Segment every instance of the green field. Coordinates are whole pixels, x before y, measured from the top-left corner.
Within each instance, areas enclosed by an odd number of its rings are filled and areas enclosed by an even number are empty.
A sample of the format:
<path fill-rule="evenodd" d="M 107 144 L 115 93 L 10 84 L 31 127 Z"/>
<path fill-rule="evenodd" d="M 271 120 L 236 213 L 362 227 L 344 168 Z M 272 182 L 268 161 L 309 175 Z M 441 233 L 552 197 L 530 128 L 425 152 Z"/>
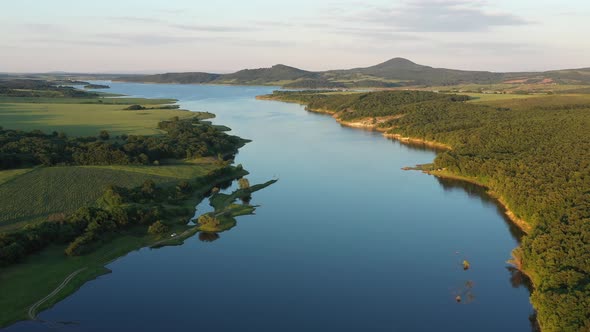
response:
<path fill-rule="evenodd" d="M 156 105 L 173 104 L 178 100 L 166 98 L 158 99 L 136 98 L 127 97 L 115 98 L 102 98 L 98 97 L 94 98 L 93 97 L 83 98 L 57 97 L 20 97 L 0 96 L 0 103 L 29 103 L 52 104 L 97 104 L 101 105 L 105 104 L 110 105 L 131 105 L 135 104 L 146 105 Z M 100 96 L 118 96 L 113 94 L 106 94 L 104 93 Z"/>
<path fill-rule="evenodd" d="M 141 185 L 145 180 L 152 180 L 158 184 L 174 184 L 181 180 L 187 180 L 204 175 L 220 166 L 211 159 L 203 159 L 196 162 L 157 166 L 79 166 L 57 167 L 41 167 L 31 170 L 10 170 L 0 172 L 0 180 L 9 179 L 0 185 L 0 199 L 3 203 L 0 207 L 0 231 L 17 228 L 26 223 L 40 221 L 55 213 L 70 213 L 81 207 L 92 203 L 103 193 L 107 186 L 113 184 L 130 188 Z"/>
<path fill-rule="evenodd" d="M 23 169 L 15 169 L 0 171 L 0 185 L 1 185 L 20 175 L 21 175 L 30 171 L 32 169 L 28 169 L 27 168 Z"/>
<path fill-rule="evenodd" d="M 11 102 L 3 101 L 0 97 L 0 122 L 4 128 L 27 130 L 39 129 L 45 132 L 61 131 L 74 136 L 94 136 L 104 129 L 115 135 L 124 134 L 149 135 L 162 133 L 157 127 L 158 122 L 177 116 L 181 118 L 187 118 L 194 115 L 194 113 L 181 110 L 152 110 L 128 111 L 122 109 L 135 102 L 142 102 L 146 105 L 151 105 L 145 100 L 132 99 L 124 104 L 92 103 L 47 103 Z M 165 100 L 157 100 L 156 106 Z M 72 101 L 81 101 L 77 99 L 68 99 Z"/>

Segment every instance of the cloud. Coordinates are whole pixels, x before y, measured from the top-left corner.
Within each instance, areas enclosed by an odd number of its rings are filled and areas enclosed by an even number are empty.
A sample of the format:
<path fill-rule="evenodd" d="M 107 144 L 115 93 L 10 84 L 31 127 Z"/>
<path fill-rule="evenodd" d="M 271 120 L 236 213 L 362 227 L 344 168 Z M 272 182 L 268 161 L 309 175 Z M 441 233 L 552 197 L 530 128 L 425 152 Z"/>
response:
<path fill-rule="evenodd" d="M 174 28 L 191 31 L 206 32 L 239 32 L 250 31 L 257 30 L 253 27 L 243 26 L 232 26 L 210 25 L 206 25 L 184 24 L 170 24 L 167 26 Z"/>
<path fill-rule="evenodd" d="M 518 16 L 508 13 L 490 11 L 486 9 L 485 2 L 461 0 L 419 0 L 404 3 L 400 6 L 392 7 L 374 7 L 354 14 L 356 19 L 360 21 L 388 27 L 395 31 L 416 32 L 471 32 L 486 31 L 495 27 L 508 26 L 516 26 L 530 24 L 530 22 Z"/>
<path fill-rule="evenodd" d="M 232 37 L 228 36 L 224 37 L 200 36 L 186 36 L 155 34 L 133 34 L 111 33 L 102 33 L 83 38 L 56 38 L 52 37 L 44 38 L 31 38 L 26 41 L 30 43 L 49 45 L 65 45 L 99 47 L 119 47 L 123 48 L 132 47 L 156 47 L 164 45 L 185 45 L 199 43 L 203 43 L 235 46 L 244 47 L 286 47 L 294 45 L 292 43 L 281 40 L 253 39 Z"/>
<path fill-rule="evenodd" d="M 488 42 L 456 42 L 438 43 L 437 45 L 442 48 L 455 52 L 459 51 L 472 54 L 474 53 L 492 55 L 508 56 L 516 54 L 538 54 L 542 48 L 541 46 L 527 43 L 521 43 L 499 42 L 492 41 Z"/>
<path fill-rule="evenodd" d="M 40 33 L 44 34 L 49 33 L 61 33 L 67 30 L 62 26 L 57 24 L 45 23 L 24 23 L 18 25 L 19 28 L 31 33 Z"/>
<path fill-rule="evenodd" d="M 116 17 L 109 17 L 108 20 L 120 23 L 127 23 L 131 22 L 136 23 L 160 23 L 165 22 L 161 20 L 156 18 L 138 17 L 128 16 L 118 16 Z"/>
<path fill-rule="evenodd" d="M 131 45 L 156 46 L 161 45 L 181 43 L 201 42 L 204 41 L 212 40 L 213 38 L 197 36 L 184 36 L 172 35 L 150 34 L 131 34 L 109 33 L 104 33 L 95 35 L 101 43 L 107 42 L 122 46 Z"/>
<path fill-rule="evenodd" d="M 331 33 L 344 35 L 348 37 L 354 36 L 363 39 L 382 41 L 412 42 L 430 40 L 428 37 L 411 33 L 401 33 L 385 28 L 368 28 L 346 27 L 338 27 L 330 30 Z"/>

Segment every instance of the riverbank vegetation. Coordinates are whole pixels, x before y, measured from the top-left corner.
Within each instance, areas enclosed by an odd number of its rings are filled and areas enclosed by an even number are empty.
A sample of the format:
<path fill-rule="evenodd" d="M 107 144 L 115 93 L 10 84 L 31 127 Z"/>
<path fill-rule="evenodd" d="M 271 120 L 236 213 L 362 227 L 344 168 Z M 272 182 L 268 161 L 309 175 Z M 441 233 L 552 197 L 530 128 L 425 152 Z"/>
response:
<path fill-rule="evenodd" d="M 109 89 L 110 87 L 111 86 L 100 84 L 87 84 L 83 86 L 85 87 L 83 88 L 88 89 Z"/>
<path fill-rule="evenodd" d="M 514 253 L 518 266 L 528 274 L 535 286 L 530 299 L 537 312 L 537 319 L 543 331 L 577 331 L 590 328 L 590 178 L 590 139 L 587 132 L 590 127 L 590 95 L 547 95 L 528 98 L 491 100 L 472 103 L 461 96 L 404 91 L 347 94 L 302 92 L 277 92 L 265 98 L 307 104 L 309 109 L 329 111 L 344 124 L 362 120 L 373 124 L 370 128 L 382 131 L 387 135 L 398 138 L 412 138 L 420 141 L 441 143 L 451 148 L 438 154 L 430 171 L 437 176 L 448 174 L 467 179 L 485 186 L 509 208 L 515 218 L 525 220 L 531 229 Z"/>

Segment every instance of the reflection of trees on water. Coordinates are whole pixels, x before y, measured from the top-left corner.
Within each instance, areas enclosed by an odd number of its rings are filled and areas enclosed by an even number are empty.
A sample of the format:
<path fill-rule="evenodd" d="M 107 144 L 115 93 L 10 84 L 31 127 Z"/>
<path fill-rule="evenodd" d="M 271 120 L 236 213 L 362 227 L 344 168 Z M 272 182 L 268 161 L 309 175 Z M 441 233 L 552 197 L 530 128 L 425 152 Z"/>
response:
<path fill-rule="evenodd" d="M 252 196 L 249 195 L 249 196 L 244 197 L 240 199 L 244 205 L 249 205 L 252 199 Z"/>
<path fill-rule="evenodd" d="M 488 194 L 487 188 L 465 181 L 460 180 L 436 177 L 437 180 L 445 191 L 461 190 L 467 193 L 468 197 L 473 198 L 477 198 L 486 205 L 492 205 L 496 207 L 498 213 L 503 219 L 508 227 L 513 238 L 520 242 L 525 233 L 515 225 L 506 215 L 506 210 L 495 198 Z M 514 288 L 525 287 L 532 293 L 532 285 L 529 278 L 519 270 L 512 266 L 507 266 L 506 268 L 510 274 L 510 283 Z M 473 282 L 468 281 L 459 289 L 453 294 L 461 297 L 461 303 L 468 303 L 474 300 L 473 289 Z M 531 324 L 531 331 L 536 332 L 540 331 L 536 318 L 536 312 L 528 316 Z"/>
<path fill-rule="evenodd" d="M 200 241 L 205 242 L 212 242 L 217 240 L 221 237 L 220 236 L 218 233 L 208 232 L 199 232 L 198 237 Z"/>
<path fill-rule="evenodd" d="M 530 293 L 533 289 L 532 284 L 529 278 L 525 274 L 515 267 L 511 266 L 508 266 L 507 269 L 510 274 L 510 280 L 512 287 L 517 288 L 522 287 L 526 287 Z M 536 317 L 536 312 L 533 312 L 529 317 L 530 324 L 532 332 L 537 332 L 541 331 L 540 327 L 538 324 Z"/>
<path fill-rule="evenodd" d="M 541 330 L 540 326 L 538 324 L 537 317 L 537 313 L 535 312 L 529 316 L 529 320 L 531 325 L 531 332 L 540 332 Z"/>
<path fill-rule="evenodd" d="M 461 287 L 454 291 L 453 295 L 455 295 L 455 299 L 457 303 L 466 304 L 472 303 L 475 299 L 476 298 L 473 292 L 474 284 L 475 283 L 471 280 L 466 280 Z"/>
<path fill-rule="evenodd" d="M 520 242 L 525 233 L 519 228 L 507 217 L 505 208 L 493 197 L 487 193 L 487 188 L 465 181 L 447 178 L 435 177 L 444 190 L 447 191 L 461 190 L 467 193 L 468 197 L 480 199 L 485 205 L 491 206 L 495 206 L 499 214 L 503 219 L 508 227 L 511 234 L 514 239 Z"/>
<path fill-rule="evenodd" d="M 510 280 L 512 287 L 517 288 L 522 287 L 526 287 L 531 293 L 533 289 L 532 285 L 530 280 L 525 274 L 515 267 L 513 266 L 509 266 L 505 268 L 509 271 L 510 275 Z"/>
<path fill-rule="evenodd" d="M 224 182 L 219 185 L 218 187 L 222 190 L 227 189 L 232 186 L 233 181 L 231 180 Z"/>

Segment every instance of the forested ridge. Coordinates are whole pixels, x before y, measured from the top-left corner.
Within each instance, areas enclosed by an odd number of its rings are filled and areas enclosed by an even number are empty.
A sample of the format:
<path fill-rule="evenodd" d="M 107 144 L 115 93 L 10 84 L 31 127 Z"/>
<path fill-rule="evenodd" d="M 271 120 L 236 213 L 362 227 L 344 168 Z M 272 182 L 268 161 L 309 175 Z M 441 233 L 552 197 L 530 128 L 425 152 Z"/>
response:
<path fill-rule="evenodd" d="M 134 82 L 169 83 L 190 84 L 224 84 L 247 85 L 280 85 L 286 88 L 308 89 L 317 88 L 388 88 L 402 86 L 415 86 L 419 85 L 436 86 L 450 86 L 460 84 L 493 84 L 516 80 L 522 83 L 530 83 L 541 82 L 545 80 L 562 84 L 590 84 L 590 69 L 587 68 L 539 72 L 500 73 L 484 71 L 474 71 L 439 68 L 418 64 L 406 59 L 397 57 L 373 66 L 358 68 L 321 71 L 309 71 L 279 64 L 268 68 L 244 69 L 234 73 L 224 74 L 196 72 L 169 73 L 150 75 L 129 75 L 116 78 L 115 80 Z"/>
<path fill-rule="evenodd" d="M 577 331 L 590 329 L 590 137 L 587 132 L 590 127 L 590 98 L 586 96 L 549 96 L 471 104 L 460 96 L 408 91 L 346 94 L 301 92 L 277 92 L 269 98 L 307 104 L 309 108 L 335 111 L 337 118 L 344 121 L 359 118 L 376 118 L 397 115 L 377 124 L 380 130 L 393 134 L 451 145 L 452 149 L 438 154 L 434 162 L 433 169 L 435 174 L 450 174 L 467 178 L 484 185 L 497 194 L 517 217 L 525 220 L 532 227 L 514 254 L 520 266 L 532 279 L 534 287 L 530 300 L 537 312 L 537 319 L 543 331 Z"/>

